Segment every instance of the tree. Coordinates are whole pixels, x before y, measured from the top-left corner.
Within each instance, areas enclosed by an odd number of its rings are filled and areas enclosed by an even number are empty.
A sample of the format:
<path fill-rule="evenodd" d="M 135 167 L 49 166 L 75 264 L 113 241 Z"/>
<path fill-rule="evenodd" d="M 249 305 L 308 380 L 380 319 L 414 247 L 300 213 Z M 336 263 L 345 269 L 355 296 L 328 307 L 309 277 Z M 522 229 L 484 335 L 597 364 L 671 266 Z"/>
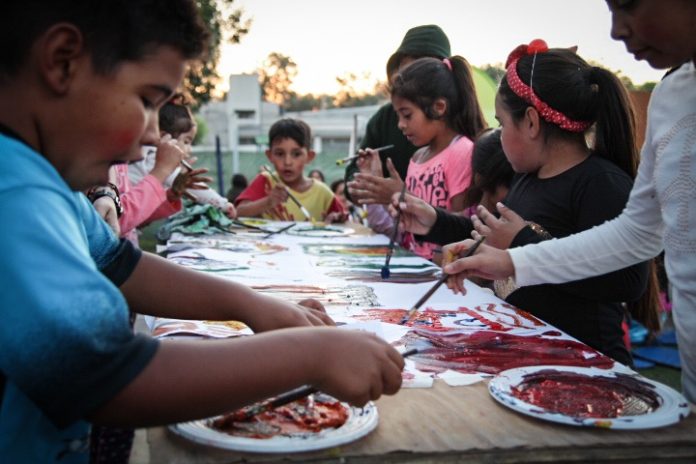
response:
<path fill-rule="evenodd" d="M 340 87 L 338 93 L 334 96 L 333 103 L 334 107 L 350 107 L 371 105 L 376 104 L 387 97 L 385 84 L 377 80 L 372 82 L 370 73 L 364 73 L 361 77 L 353 73 L 348 73 L 341 76 L 337 76 L 336 79 Z M 360 87 L 367 88 L 371 88 L 371 91 L 362 91 L 357 89 Z"/>
<path fill-rule="evenodd" d="M 506 71 L 502 63 L 497 63 L 495 64 L 487 64 L 480 68 L 486 74 L 497 84 L 495 85 L 499 84 Z"/>
<path fill-rule="evenodd" d="M 191 64 L 184 78 L 184 88 L 193 101 L 192 108 L 197 108 L 211 99 L 211 93 L 218 83 L 220 79 L 217 69 L 220 56 L 220 45 L 225 40 L 234 44 L 239 43 L 244 36 L 248 33 L 252 23 L 252 19 L 244 18 L 244 11 L 240 9 L 233 9 L 234 0 L 197 0 L 202 19 L 208 25 L 211 35 L 208 52 L 204 58 Z"/>
<path fill-rule="evenodd" d="M 268 101 L 276 103 L 284 108 L 291 99 L 295 96 L 295 92 L 290 89 L 297 74 L 297 64 L 289 57 L 277 52 L 274 52 L 268 55 L 261 68 L 257 69 L 259 76 L 259 82 L 261 86 L 264 98 Z"/>

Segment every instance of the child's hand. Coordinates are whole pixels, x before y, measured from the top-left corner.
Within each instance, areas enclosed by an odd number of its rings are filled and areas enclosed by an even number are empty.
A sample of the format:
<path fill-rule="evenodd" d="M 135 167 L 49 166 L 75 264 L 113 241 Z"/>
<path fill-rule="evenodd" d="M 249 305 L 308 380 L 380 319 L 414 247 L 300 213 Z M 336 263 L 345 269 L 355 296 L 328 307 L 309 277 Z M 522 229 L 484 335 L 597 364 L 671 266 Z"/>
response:
<path fill-rule="evenodd" d="M 400 192 L 392 195 L 392 201 L 389 207 L 389 212 L 395 219 L 400 208 L 401 212 L 399 230 L 421 235 L 426 235 L 435 223 L 437 218 L 436 211 L 433 206 L 421 199 L 407 193 L 404 197 L 404 201 L 399 203 Z"/>
<path fill-rule="evenodd" d="M 283 203 L 288 199 L 289 195 L 287 189 L 283 186 L 277 183 L 268 193 L 268 209 L 271 209 Z"/>
<path fill-rule="evenodd" d="M 511 258 L 508 252 L 485 244 L 480 245 L 474 256 L 466 258 L 457 258 L 474 245 L 475 241 L 470 239 L 450 244 L 443 247 L 442 252 L 443 259 L 442 264 L 443 271 L 451 275 L 447 282 L 447 287 L 456 293 L 466 294 L 464 279 L 470 276 L 478 276 L 488 280 L 503 279 L 514 275 L 515 269 Z"/>
<path fill-rule="evenodd" d="M 404 366 L 404 361 L 400 354 L 389 344 L 373 334 L 364 332 L 335 329 L 326 329 L 316 338 L 317 344 L 308 348 L 313 354 L 317 362 L 313 370 L 316 377 L 310 383 L 321 391 L 359 407 L 363 406 L 369 401 L 378 399 L 382 394 L 394 394 L 399 390 L 402 381 L 401 372 Z"/>
<path fill-rule="evenodd" d="M 185 152 L 182 150 L 177 141 L 172 139 L 170 135 L 165 134 L 161 139 L 159 144 L 157 146 L 155 166 L 150 173 L 152 175 L 162 182 L 178 167 L 181 161 L 185 156 Z"/>
<path fill-rule="evenodd" d="M 181 198 L 188 189 L 201 190 L 208 188 L 207 184 L 212 183 L 212 178 L 201 175 L 208 172 L 208 170 L 204 168 L 199 169 L 195 169 L 192 171 L 185 169 L 176 177 L 171 187 L 167 192 L 167 197 L 169 201 L 174 201 Z"/>
<path fill-rule="evenodd" d="M 331 212 L 324 217 L 323 221 L 330 224 L 333 223 L 345 223 L 348 219 L 348 215 L 347 213 L 337 212 Z"/>
<path fill-rule="evenodd" d="M 224 209 L 224 213 L 231 219 L 235 219 L 237 217 L 237 213 L 236 209 L 232 203 L 228 203 Z"/>
<path fill-rule="evenodd" d="M 382 177 L 384 176 L 382 167 L 382 163 L 378 152 L 370 148 L 365 149 L 361 149 L 357 152 L 359 157 L 356 161 L 356 165 L 359 169 L 361 173 L 371 174 L 375 176 Z"/>
<path fill-rule="evenodd" d="M 98 213 L 105 221 L 113 231 L 116 236 L 120 236 L 120 228 L 116 206 L 113 200 L 108 197 L 99 197 L 92 204 Z"/>
<path fill-rule="evenodd" d="M 355 174 L 354 179 L 347 184 L 351 197 L 359 204 L 389 204 L 394 193 L 401 191 L 403 184 L 401 177 L 394 167 L 389 157 L 386 164 L 391 177 L 387 178 L 367 173 L 359 173 Z"/>
<path fill-rule="evenodd" d="M 478 239 L 481 235 L 485 235 L 487 243 L 491 246 L 502 249 L 508 249 L 517 234 L 526 226 L 526 222 L 516 213 L 499 202 L 495 205 L 502 217 L 497 218 L 484 207 L 480 205 L 477 208 L 477 215 L 472 215 L 472 220 L 475 230 L 472 234 L 473 239 Z"/>
<path fill-rule="evenodd" d="M 327 315 L 323 306 L 320 302 L 312 299 L 306 299 L 297 304 L 269 296 L 260 295 L 265 300 L 246 315 L 245 313 L 244 322 L 255 332 L 261 332 L 292 327 L 335 325 L 334 321 Z"/>

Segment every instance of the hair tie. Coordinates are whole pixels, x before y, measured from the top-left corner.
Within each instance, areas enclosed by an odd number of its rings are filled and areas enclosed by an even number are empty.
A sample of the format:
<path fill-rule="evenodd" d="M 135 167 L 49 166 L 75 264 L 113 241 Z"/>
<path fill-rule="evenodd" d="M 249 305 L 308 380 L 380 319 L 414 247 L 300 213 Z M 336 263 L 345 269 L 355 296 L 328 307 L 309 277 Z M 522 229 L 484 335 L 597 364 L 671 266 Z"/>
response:
<path fill-rule="evenodd" d="M 592 122 L 588 121 L 576 121 L 569 118 L 559 111 L 552 108 L 538 97 L 531 86 L 533 77 L 534 67 L 536 60 L 536 54 L 548 51 L 548 47 L 544 41 L 540 39 L 535 39 L 528 45 L 521 45 L 515 48 L 510 54 L 506 62 L 506 79 L 511 90 L 519 97 L 535 108 L 546 122 L 554 124 L 565 130 L 572 132 L 583 132 L 591 126 Z M 530 77 L 530 85 L 525 84 L 519 77 L 517 70 L 517 63 L 524 55 L 534 55 L 534 60 Z"/>
<path fill-rule="evenodd" d="M 443 58 L 442 62 L 443 62 L 450 72 L 452 71 L 452 65 L 449 59 L 447 58 Z"/>

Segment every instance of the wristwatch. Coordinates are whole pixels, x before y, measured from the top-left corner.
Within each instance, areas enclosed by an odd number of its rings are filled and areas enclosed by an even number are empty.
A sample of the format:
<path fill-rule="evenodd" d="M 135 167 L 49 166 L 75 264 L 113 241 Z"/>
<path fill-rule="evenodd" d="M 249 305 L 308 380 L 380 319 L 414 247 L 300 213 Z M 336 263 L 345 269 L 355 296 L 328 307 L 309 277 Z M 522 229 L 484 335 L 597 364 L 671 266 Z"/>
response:
<path fill-rule="evenodd" d="M 116 209 L 117 217 L 120 218 L 123 213 L 123 208 L 120 197 L 120 193 L 118 188 L 114 183 L 109 182 L 106 186 L 99 186 L 91 188 L 87 193 L 87 196 L 93 204 L 98 198 L 107 197 L 111 198 L 115 205 Z"/>

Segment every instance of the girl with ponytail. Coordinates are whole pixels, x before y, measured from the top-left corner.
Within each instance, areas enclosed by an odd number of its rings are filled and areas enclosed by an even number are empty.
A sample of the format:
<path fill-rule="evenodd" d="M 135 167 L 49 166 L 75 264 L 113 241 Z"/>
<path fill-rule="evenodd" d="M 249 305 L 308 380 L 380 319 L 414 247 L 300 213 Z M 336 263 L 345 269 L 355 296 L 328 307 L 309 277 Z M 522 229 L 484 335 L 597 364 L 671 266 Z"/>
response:
<path fill-rule="evenodd" d="M 419 147 L 410 160 L 405 181 L 407 191 L 431 205 L 453 212 L 460 212 L 465 208 L 466 192 L 472 181 L 471 161 L 474 139 L 486 126 L 482 111 L 477 100 L 471 68 L 463 57 L 454 56 L 446 59 L 422 58 L 415 60 L 400 70 L 392 80 L 390 91 L 393 106 L 398 116 L 398 127 L 412 144 Z M 378 154 L 373 150 L 360 151 L 362 155 L 358 162 L 361 172 L 382 176 L 381 165 Z M 436 245 L 416 242 L 411 235 L 406 235 L 402 243 L 420 256 L 439 262 L 439 256 L 432 256 Z M 359 189 L 362 177 L 358 175 L 353 187 Z M 390 172 L 391 177 L 398 177 L 398 172 Z"/>
<path fill-rule="evenodd" d="M 635 144 L 633 111 L 624 86 L 613 74 L 601 68 L 591 66 L 570 49 L 548 49 L 543 41 L 537 40 L 513 50 L 506 64 L 507 71 L 496 96 L 496 118 L 501 124 L 501 145 L 517 176 L 505 200 L 497 205 L 499 218 L 480 205 L 471 221 L 438 213 L 427 220 L 416 221 L 404 212 L 406 226 L 416 233 L 427 233 L 425 239 L 434 239 L 439 242 L 461 240 L 471 231 L 475 239 L 485 234 L 489 246 L 505 249 L 567 236 L 596 226 L 619 215 L 626 204 L 636 172 L 638 153 Z M 496 294 L 508 302 L 541 318 L 616 360 L 629 365 L 633 362 L 623 338 L 624 302 L 636 302 L 644 296 L 649 276 L 649 263 L 645 262 L 593 278 L 563 284 L 517 287 L 513 279 L 495 281 Z M 643 315 L 655 315 L 657 295 L 647 294 L 648 304 L 639 306 L 645 310 Z M 448 256 L 467 247 L 462 242 L 448 246 L 443 255 Z M 451 279 L 450 288 L 461 290 L 460 283 Z"/>

